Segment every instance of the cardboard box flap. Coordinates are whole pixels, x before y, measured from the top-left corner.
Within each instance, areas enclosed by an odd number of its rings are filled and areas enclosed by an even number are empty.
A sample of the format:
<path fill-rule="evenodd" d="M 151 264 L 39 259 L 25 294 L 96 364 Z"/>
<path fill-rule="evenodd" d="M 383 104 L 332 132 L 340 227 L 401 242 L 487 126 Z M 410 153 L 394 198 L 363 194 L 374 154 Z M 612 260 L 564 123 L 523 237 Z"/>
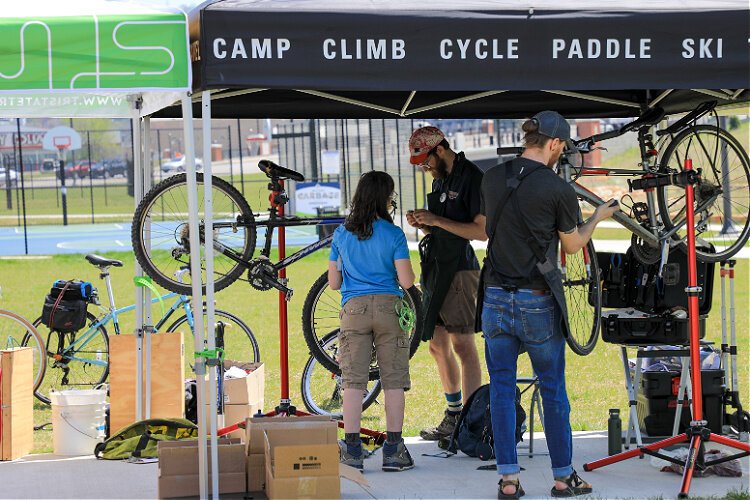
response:
<path fill-rule="evenodd" d="M 364 487 L 370 487 L 369 482 L 365 478 L 361 471 L 345 464 L 339 462 L 339 473 L 340 477 L 350 480 Z"/>
<path fill-rule="evenodd" d="M 267 428 L 279 426 L 299 425 L 304 422 L 332 422 L 331 418 L 327 416 L 305 416 L 301 417 L 256 417 L 247 419 L 246 424 L 246 450 L 248 455 L 253 454 L 263 454 L 265 451 L 265 441 L 263 432 Z"/>
<path fill-rule="evenodd" d="M 198 474 L 198 440 L 181 441 L 163 442 L 158 443 L 159 467 L 159 478 L 173 475 L 185 475 Z M 244 446 L 239 439 L 221 440 L 218 449 L 219 474 L 245 472 L 245 459 Z M 211 470 L 211 464 L 209 459 L 208 464 L 209 473 Z"/>

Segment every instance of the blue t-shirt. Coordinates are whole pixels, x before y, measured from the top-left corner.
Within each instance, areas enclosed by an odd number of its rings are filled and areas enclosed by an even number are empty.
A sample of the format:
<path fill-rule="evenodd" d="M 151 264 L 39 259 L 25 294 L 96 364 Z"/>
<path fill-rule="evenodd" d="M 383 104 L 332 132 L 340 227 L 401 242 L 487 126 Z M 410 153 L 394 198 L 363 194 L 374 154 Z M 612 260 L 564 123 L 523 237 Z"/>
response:
<path fill-rule="evenodd" d="M 339 262 L 343 277 L 341 289 L 342 299 L 342 306 L 353 297 L 375 294 L 403 296 L 403 293 L 399 287 L 394 260 L 410 259 L 409 252 L 404 232 L 397 226 L 381 219 L 375 219 L 372 236 L 366 240 L 358 240 L 357 236 L 347 230 L 343 225 L 338 227 L 334 233 L 329 260 Z"/>

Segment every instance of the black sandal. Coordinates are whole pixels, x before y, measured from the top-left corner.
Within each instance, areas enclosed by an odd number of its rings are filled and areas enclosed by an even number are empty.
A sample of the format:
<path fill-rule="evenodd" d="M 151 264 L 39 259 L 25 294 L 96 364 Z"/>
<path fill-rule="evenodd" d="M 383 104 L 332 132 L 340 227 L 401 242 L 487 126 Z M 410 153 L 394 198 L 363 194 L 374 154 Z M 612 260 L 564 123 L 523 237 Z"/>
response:
<path fill-rule="evenodd" d="M 555 481 L 565 482 L 568 488 L 559 491 L 554 485 L 550 493 L 554 497 L 572 497 L 592 493 L 593 489 L 591 485 L 578 476 L 575 470 L 570 475 L 564 478 L 555 478 Z"/>
<path fill-rule="evenodd" d="M 518 499 L 525 495 L 525 492 L 521 486 L 519 479 L 513 480 L 501 480 L 499 483 L 498 495 L 498 499 L 504 500 L 509 499 Z M 515 486 L 515 492 L 512 494 L 504 494 L 503 489 L 507 486 Z"/>

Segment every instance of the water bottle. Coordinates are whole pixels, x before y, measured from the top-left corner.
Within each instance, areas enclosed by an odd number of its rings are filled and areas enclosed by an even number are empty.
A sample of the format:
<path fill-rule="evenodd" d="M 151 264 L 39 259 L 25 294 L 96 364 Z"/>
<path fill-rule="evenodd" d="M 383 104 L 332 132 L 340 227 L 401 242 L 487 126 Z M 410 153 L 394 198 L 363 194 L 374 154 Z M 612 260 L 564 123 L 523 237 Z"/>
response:
<path fill-rule="evenodd" d="M 622 423 L 620 417 L 620 409 L 609 409 L 608 430 L 608 454 L 611 456 L 620 453 L 622 450 Z"/>

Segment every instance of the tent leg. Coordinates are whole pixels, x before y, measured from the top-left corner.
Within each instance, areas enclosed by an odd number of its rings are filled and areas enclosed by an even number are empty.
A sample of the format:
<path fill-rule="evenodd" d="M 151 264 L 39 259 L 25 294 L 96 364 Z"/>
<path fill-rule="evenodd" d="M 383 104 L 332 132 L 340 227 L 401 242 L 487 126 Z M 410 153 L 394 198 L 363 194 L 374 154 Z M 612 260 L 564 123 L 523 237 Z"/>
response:
<path fill-rule="evenodd" d="M 136 328 L 135 332 L 136 338 L 136 381 L 135 418 L 138 422 L 143 419 L 143 335 L 142 326 L 144 322 L 144 288 L 136 286 L 135 292 L 136 298 Z M 137 100 L 133 110 L 132 127 L 133 135 L 134 189 L 136 208 L 144 196 L 143 172 L 141 162 L 142 137 L 140 123 L 139 103 Z M 141 276 L 143 271 L 136 259 L 135 266 L 135 276 Z"/>
<path fill-rule="evenodd" d="M 186 162 L 187 192 L 188 198 L 190 255 L 192 294 L 194 317 L 194 352 L 203 353 L 204 330 L 203 319 L 201 260 L 201 251 L 199 235 L 199 222 L 196 175 L 192 104 L 190 96 L 186 93 L 181 100 L 183 120 L 184 144 Z M 207 477 L 207 436 L 205 422 L 206 414 L 205 379 L 206 371 L 205 358 L 196 354 L 194 365 L 196 379 L 198 406 L 197 411 L 199 435 L 198 440 L 199 453 L 198 457 L 199 469 L 199 495 L 202 500 L 208 498 Z"/>
<path fill-rule="evenodd" d="M 147 288 L 139 287 L 142 291 L 143 303 L 144 311 L 142 325 L 143 331 L 145 369 L 144 404 L 145 408 L 144 413 L 144 419 L 151 419 L 151 336 L 154 332 L 152 317 L 151 298 L 151 291 Z M 144 117 L 142 121 L 142 153 L 138 154 L 141 161 L 142 183 L 144 195 L 149 191 L 151 187 L 152 171 L 150 159 L 150 117 Z M 148 236 L 145 241 L 150 245 L 150 239 Z M 146 230 L 150 233 L 150 221 Z M 149 247 L 146 251 L 150 251 Z"/>
<path fill-rule="evenodd" d="M 204 174 L 204 225 L 209 228 L 213 226 L 212 207 L 211 120 L 211 105 L 210 92 L 205 91 L 201 93 L 202 107 L 203 156 Z M 216 350 L 214 324 L 215 326 L 214 285 L 213 271 L 214 265 L 213 231 L 205 231 L 205 237 L 206 299 L 206 341 L 208 351 Z M 210 404 L 209 409 L 211 436 L 211 470 L 218 471 L 217 424 L 217 371 L 213 365 L 209 371 L 209 392 Z M 213 474 L 211 478 L 212 482 L 211 486 L 213 498 L 219 498 L 218 481 L 219 474 Z M 214 361 L 221 362 L 220 358 Z M 195 310 L 200 314 L 200 309 Z"/>

